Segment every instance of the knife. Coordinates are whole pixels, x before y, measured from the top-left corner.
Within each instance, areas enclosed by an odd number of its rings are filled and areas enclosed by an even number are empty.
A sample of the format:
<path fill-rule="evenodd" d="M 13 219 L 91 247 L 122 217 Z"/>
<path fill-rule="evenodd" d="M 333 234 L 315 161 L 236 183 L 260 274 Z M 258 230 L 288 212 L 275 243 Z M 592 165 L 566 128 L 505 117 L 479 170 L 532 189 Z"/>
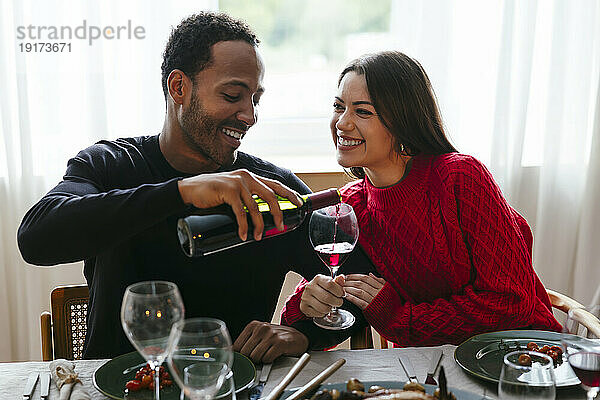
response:
<path fill-rule="evenodd" d="M 343 365 L 346 363 L 345 359 L 339 359 L 324 370 L 303 386 L 297 390 L 290 396 L 285 399 L 288 400 L 296 400 L 305 399 L 307 394 L 314 390 L 324 381 L 336 371 Z"/>
<path fill-rule="evenodd" d="M 30 373 L 26 384 L 23 393 L 23 399 L 25 399 L 29 400 L 33 394 L 35 387 L 39 377 L 39 373 L 37 372 L 34 372 Z"/>
<path fill-rule="evenodd" d="M 258 400 L 260 397 L 264 388 L 264 386 L 269 376 L 271 370 L 272 364 L 271 363 L 267 364 L 264 364 L 261 370 L 260 378 L 259 379 L 259 383 L 250 389 L 249 394 L 249 400 Z"/>
<path fill-rule="evenodd" d="M 425 381 L 426 384 L 430 384 L 437 385 L 437 383 L 434 377 L 435 373 L 436 370 L 441 359 L 443 353 L 440 349 L 436 349 L 432 351 L 431 359 L 429 369 L 427 372 L 427 375 Z"/>
<path fill-rule="evenodd" d="M 277 385 L 268 395 L 262 398 L 262 400 L 276 400 L 280 396 L 283 391 L 299 373 L 309 361 L 310 357 L 309 353 L 304 353 L 296 362 L 293 366 Z"/>
<path fill-rule="evenodd" d="M 40 397 L 42 399 L 47 400 L 49 395 L 50 381 L 51 379 L 50 372 L 43 372 L 42 374 L 41 372 L 40 383 L 40 388 L 41 392 Z"/>
<path fill-rule="evenodd" d="M 405 355 L 399 355 L 399 360 L 410 382 L 414 382 L 418 383 L 415 372 L 414 373 L 414 368 L 409 358 Z"/>
<path fill-rule="evenodd" d="M 450 400 L 450 397 L 448 392 L 446 376 L 445 375 L 444 367 L 442 366 L 440 367 L 439 380 L 439 385 L 440 393 L 439 400 Z"/>

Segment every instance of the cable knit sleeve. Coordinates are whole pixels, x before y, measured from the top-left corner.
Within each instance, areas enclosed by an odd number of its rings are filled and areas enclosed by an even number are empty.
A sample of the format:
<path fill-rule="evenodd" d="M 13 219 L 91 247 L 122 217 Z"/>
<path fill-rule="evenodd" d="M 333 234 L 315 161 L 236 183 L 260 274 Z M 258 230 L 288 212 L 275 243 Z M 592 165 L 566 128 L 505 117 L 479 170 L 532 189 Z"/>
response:
<path fill-rule="evenodd" d="M 430 232 L 433 237 L 443 237 L 442 243 L 448 244 L 448 259 L 437 263 L 438 267 L 448 267 L 448 282 L 430 282 L 432 294 L 430 301 L 405 301 L 406 292 L 387 283 L 364 311 L 367 320 L 382 336 L 402 346 L 431 345 L 446 343 L 458 343 L 475 334 L 490 331 L 526 327 L 557 330 L 561 327 L 549 311 L 536 296 L 537 277 L 532 267 L 531 256 L 527 241 L 532 238 L 524 238 L 513 211 L 503 197 L 499 188 L 486 168 L 474 158 L 466 158 L 457 170 L 446 169 L 439 175 L 440 189 L 440 213 L 448 226 L 456 228 L 441 233 Z M 453 279 L 452 273 L 460 269 L 464 270 L 466 278 L 456 290 L 447 291 Z M 402 266 L 423 272 L 423 279 L 427 279 L 426 269 L 436 269 L 429 264 Z M 452 263 L 460 263 L 462 257 L 465 267 L 456 268 Z M 409 260 L 397 259 L 400 264 Z"/>
<path fill-rule="evenodd" d="M 306 279 L 302 279 L 295 289 L 293 294 L 289 296 L 284 305 L 281 314 L 281 325 L 291 325 L 294 323 L 303 319 L 308 319 L 308 317 L 301 312 L 300 308 L 300 304 L 302 295 L 305 287 L 308 282 Z"/>

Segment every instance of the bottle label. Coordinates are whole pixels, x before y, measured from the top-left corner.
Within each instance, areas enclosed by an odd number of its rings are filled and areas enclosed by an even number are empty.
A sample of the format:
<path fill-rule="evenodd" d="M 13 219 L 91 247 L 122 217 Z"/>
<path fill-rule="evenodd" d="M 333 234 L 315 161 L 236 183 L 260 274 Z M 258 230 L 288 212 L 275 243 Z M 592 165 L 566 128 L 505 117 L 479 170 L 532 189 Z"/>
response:
<path fill-rule="evenodd" d="M 282 211 L 298 208 L 297 206 L 289 201 L 279 201 L 279 206 Z M 269 212 L 270 210 L 269 204 L 265 202 L 258 204 L 259 211 L 262 213 L 265 212 Z"/>

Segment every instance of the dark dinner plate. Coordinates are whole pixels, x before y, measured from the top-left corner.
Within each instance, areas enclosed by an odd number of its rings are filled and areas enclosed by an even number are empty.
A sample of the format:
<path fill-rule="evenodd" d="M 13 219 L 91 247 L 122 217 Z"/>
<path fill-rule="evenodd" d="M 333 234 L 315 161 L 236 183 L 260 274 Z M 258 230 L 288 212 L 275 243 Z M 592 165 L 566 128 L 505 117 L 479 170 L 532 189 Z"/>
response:
<path fill-rule="evenodd" d="M 377 385 L 385 388 L 394 389 L 402 389 L 406 382 L 394 381 L 362 381 L 367 390 L 370 386 Z M 482 400 L 482 394 L 475 394 L 475 393 L 449 387 L 449 391 L 455 394 L 456 398 L 462 400 Z M 335 389 L 341 391 L 346 389 L 346 382 L 342 383 L 333 383 L 321 385 L 317 390 L 321 390 L 326 389 L 331 390 Z M 295 392 L 298 388 L 289 390 L 285 390 L 279 400 L 283 400 Z M 426 393 L 432 395 L 437 386 L 425 384 Z M 306 398 L 312 396 L 311 392 Z"/>
<path fill-rule="evenodd" d="M 541 347 L 545 345 L 554 346 L 561 346 L 561 334 L 556 332 L 532 330 L 516 330 L 512 331 L 503 331 L 480 334 L 472 337 L 461 344 L 455 349 L 454 357 L 458 365 L 470 374 L 482 379 L 498 383 L 503 363 L 503 356 L 509 352 L 520 349 L 526 350 L 527 343 L 533 341 Z M 564 387 L 577 385 L 581 383 L 574 373 L 563 354 L 563 362 L 555 367 L 556 387 Z M 575 340 L 589 343 L 588 339 L 574 336 Z"/>
<path fill-rule="evenodd" d="M 142 356 L 137 352 L 132 352 L 117 357 L 105 363 L 96 370 L 93 377 L 94 386 L 101 392 L 108 397 L 114 399 L 125 399 L 125 383 L 135 377 L 136 372 L 144 363 Z M 255 380 L 256 370 L 254 364 L 246 357 L 238 353 L 234 353 L 234 360 L 232 368 L 234 375 L 234 381 L 237 393 L 251 386 Z M 180 391 L 175 381 L 172 386 L 165 388 L 161 391 L 161 400 L 179 400 L 180 396 Z M 135 399 L 154 399 L 153 391 L 145 389 L 136 393 Z M 214 399 L 218 399 L 226 395 L 227 390 L 224 386 Z M 127 396 L 131 398 L 135 396 Z"/>

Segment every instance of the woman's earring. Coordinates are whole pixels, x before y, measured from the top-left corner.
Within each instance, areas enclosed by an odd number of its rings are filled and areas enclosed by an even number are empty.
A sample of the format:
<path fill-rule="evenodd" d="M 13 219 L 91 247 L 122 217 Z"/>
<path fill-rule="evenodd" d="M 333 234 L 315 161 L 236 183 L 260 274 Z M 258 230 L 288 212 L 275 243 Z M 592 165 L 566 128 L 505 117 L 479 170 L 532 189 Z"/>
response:
<path fill-rule="evenodd" d="M 400 144 L 400 152 L 403 156 L 405 153 L 405 148 L 403 144 Z"/>

